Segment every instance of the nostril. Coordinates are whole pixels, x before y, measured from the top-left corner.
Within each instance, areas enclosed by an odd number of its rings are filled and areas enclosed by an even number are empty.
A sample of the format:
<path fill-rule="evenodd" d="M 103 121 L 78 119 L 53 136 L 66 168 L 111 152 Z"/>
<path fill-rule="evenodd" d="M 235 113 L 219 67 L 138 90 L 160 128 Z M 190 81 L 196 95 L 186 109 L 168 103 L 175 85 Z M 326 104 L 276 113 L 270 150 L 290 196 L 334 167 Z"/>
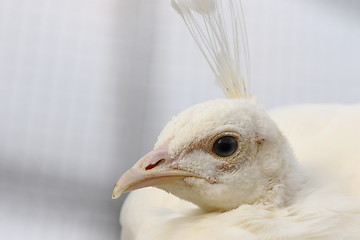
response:
<path fill-rule="evenodd" d="M 165 161 L 165 159 L 161 159 L 154 164 L 150 164 L 144 169 L 146 170 L 150 170 L 154 168 L 159 165 Z"/>

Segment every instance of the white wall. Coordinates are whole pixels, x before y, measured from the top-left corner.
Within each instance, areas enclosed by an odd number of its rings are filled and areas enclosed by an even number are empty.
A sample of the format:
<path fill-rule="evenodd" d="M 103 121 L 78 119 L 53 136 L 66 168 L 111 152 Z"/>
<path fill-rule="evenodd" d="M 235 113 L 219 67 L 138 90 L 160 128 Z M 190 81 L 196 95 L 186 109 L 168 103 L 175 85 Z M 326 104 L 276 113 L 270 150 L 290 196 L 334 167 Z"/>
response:
<path fill-rule="evenodd" d="M 216 88 L 211 72 L 193 42 L 180 18 L 169 6 L 169 0 L 0 0 L 0 215 L 0 239 L 118 239 L 119 231 L 117 217 L 121 201 L 110 201 L 112 186 L 116 179 L 143 154 L 150 150 L 164 124 L 176 113 L 196 103 L 222 96 L 221 91 Z M 352 103 L 359 102 L 360 76 L 360 2 L 355 0 L 244 0 L 252 58 L 253 92 L 267 108 L 290 104 L 328 102 Z"/>

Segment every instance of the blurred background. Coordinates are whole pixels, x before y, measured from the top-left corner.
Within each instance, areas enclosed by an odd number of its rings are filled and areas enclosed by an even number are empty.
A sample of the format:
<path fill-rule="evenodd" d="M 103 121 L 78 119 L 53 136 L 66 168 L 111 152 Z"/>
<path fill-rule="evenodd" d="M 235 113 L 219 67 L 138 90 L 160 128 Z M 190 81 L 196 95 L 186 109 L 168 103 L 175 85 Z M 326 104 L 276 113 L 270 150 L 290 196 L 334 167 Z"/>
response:
<path fill-rule="evenodd" d="M 222 92 L 215 86 L 212 74 L 188 33 L 182 21 L 170 7 L 167 0 L 0 0 L 0 239 L 77 239 L 119 239 L 120 230 L 118 215 L 124 196 L 119 200 L 111 200 L 112 187 L 119 176 L 141 156 L 151 149 L 164 124 L 176 113 L 196 103 L 222 96 Z M 244 0 L 249 37 L 253 80 L 252 91 L 268 109 L 291 104 L 314 103 L 360 103 L 360 0 Z"/>

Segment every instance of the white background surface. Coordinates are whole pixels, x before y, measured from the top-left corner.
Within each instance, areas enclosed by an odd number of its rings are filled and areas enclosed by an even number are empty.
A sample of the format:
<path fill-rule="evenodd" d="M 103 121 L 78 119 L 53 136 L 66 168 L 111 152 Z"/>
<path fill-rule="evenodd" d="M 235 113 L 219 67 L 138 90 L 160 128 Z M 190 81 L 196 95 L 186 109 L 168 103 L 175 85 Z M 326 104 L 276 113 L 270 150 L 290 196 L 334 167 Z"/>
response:
<path fill-rule="evenodd" d="M 170 7 L 166 0 L 0 0 L 0 239 L 118 239 L 120 228 L 117 221 L 121 201 L 110 201 L 112 186 L 116 179 L 141 156 L 152 148 L 158 134 L 164 125 L 174 114 L 196 103 L 222 96 L 221 91 L 216 88 L 211 72 L 190 37 L 182 21 Z M 360 1 L 352 0 L 245 0 L 245 7 L 252 61 L 253 93 L 268 108 L 284 105 L 304 103 L 358 103 L 360 86 Z"/>

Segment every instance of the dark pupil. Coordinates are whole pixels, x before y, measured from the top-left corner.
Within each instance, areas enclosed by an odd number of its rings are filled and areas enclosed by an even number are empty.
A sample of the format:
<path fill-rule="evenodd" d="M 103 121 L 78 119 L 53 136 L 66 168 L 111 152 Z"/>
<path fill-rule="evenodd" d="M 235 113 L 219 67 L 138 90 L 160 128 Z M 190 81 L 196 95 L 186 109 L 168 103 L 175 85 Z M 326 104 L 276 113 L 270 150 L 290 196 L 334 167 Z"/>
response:
<path fill-rule="evenodd" d="M 235 138 L 230 136 L 226 136 L 219 139 L 215 142 L 213 147 L 214 151 L 218 156 L 223 157 L 227 157 L 231 155 L 236 151 L 238 146 L 237 142 Z"/>

